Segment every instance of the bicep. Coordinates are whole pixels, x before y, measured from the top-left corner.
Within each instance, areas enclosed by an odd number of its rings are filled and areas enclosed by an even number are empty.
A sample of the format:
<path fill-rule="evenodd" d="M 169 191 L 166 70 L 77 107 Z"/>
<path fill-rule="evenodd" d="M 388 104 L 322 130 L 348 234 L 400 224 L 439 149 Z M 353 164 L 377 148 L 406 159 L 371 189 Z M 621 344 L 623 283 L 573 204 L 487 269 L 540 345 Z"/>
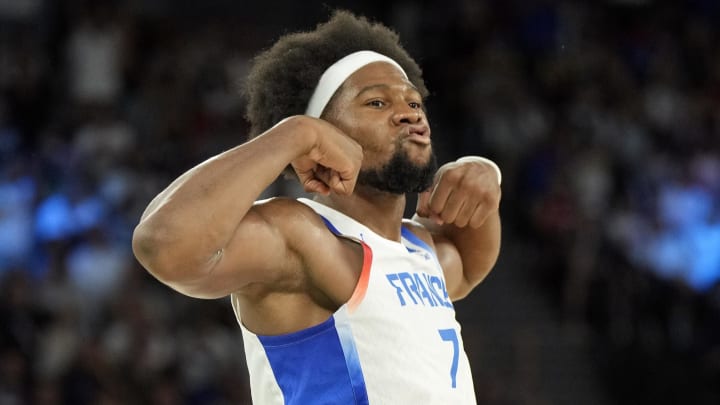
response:
<path fill-rule="evenodd" d="M 268 220 L 268 208 L 255 206 L 246 215 L 238 226 L 227 244 L 214 255 L 207 264 L 209 270 L 203 277 L 196 280 L 187 280 L 168 284 L 173 288 L 187 295 L 199 298 L 219 298 L 241 290 L 249 285 L 261 283 L 268 284 L 280 279 L 292 269 L 294 264 L 300 263 L 300 259 L 288 248 L 283 230 L 275 225 L 274 221 Z M 275 215 L 282 217 L 285 213 L 279 212 Z"/>
<path fill-rule="evenodd" d="M 433 234 L 433 240 L 438 260 L 442 268 L 448 293 L 452 301 L 456 301 L 465 297 L 472 289 L 464 276 L 462 259 L 459 252 L 453 243 L 447 238 L 438 234 Z"/>

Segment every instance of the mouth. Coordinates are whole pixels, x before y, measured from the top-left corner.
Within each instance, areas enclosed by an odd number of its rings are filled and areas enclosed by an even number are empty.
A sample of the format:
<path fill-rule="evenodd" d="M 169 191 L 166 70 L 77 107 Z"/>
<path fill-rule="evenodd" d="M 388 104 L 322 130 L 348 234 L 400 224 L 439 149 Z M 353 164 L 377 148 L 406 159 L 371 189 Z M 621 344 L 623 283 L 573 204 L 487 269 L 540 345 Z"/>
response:
<path fill-rule="evenodd" d="M 424 145 L 429 145 L 431 142 L 430 134 L 430 130 L 428 126 L 424 125 L 410 125 L 405 128 L 403 132 L 404 138 L 413 143 Z"/>

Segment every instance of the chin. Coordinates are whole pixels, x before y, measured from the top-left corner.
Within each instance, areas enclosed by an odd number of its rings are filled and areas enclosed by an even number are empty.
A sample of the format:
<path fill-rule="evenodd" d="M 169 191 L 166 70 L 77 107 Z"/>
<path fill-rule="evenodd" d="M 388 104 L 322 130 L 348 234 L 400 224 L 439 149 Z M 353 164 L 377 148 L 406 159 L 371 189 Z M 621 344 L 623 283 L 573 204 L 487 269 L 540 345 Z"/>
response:
<path fill-rule="evenodd" d="M 394 194 L 413 193 L 423 191 L 431 186 L 437 167 L 437 162 L 429 147 L 426 152 L 421 154 L 416 154 L 410 153 L 406 150 L 395 154 L 390 160 L 380 168 L 361 170 L 358 177 L 358 184 L 368 186 L 377 190 Z"/>
<path fill-rule="evenodd" d="M 427 149 L 419 153 L 407 153 L 409 160 L 413 163 L 419 166 L 424 166 L 428 164 L 431 160 L 433 156 L 433 151 L 429 148 L 425 148 Z"/>
<path fill-rule="evenodd" d="M 423 145 L 411 144 L 410 147 L 403 148 L 399 155 L 403 156 L 407 162 L 420 168 L 424 167 L 432 163 L 435 159 L 434 151 L 430 145 Z"/>

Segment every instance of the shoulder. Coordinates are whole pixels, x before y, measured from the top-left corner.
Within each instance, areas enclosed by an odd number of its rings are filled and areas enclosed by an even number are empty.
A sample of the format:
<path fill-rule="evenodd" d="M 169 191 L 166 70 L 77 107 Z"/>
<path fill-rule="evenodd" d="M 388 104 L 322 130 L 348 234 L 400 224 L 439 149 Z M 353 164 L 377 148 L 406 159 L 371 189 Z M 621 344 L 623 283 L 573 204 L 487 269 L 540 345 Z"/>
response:
<path fill-rule="evenodd" d="M 298 260 L 293 260 L 294 269 L 289 274 L 295 274 L 296 282 L 292 288 L 285 288 L 285 291 L 291 290 L 295 292 L 303 291 L 311 296 L 313 301 L 323 307 L 338 307 L 349 299 L 354 289 L 362 267 L 363 251 L 359 244 L 337 235 L 330 230 L 320 215 L 309 206 L 297 200 L 284 198 L 275 198 L 258 202 L 252 209 L 275 229 L 282 234 L 286 245 L 286 252 Z"/>
<path fill-rule="evenodd" d="M 295 199 L 283 197 L 275 197 L 267 199 L 255 201 L 251 211 L 270 224 L 283 228 L 288 225 L 298 225 L 302 224 L 309 225 L 324 225 L 319 215 L 311 208 Z"/>
<path fill-rule="evenodd" d="M 309 206 L 295 199 L 282 197 L 275 197 L 270 199 L 257 201 L 252 208 L 252 212 L 273 229 L 281 234 L 286 241 L 287 247 L 303 256 L 314 251 L 308 247 L 316 246 L 320 243 L 325 243 L 336 239 L 319 214 Z"/>

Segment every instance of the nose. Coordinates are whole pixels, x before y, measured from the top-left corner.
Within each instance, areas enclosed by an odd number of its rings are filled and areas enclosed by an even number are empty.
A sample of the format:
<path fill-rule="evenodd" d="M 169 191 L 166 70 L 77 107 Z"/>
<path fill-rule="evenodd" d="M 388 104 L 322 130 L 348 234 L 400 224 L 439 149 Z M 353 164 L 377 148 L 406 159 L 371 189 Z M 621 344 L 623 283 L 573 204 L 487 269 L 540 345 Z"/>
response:
<path fill-rule="evenodd" d="M 395 125 L 406 124 L 419 124 L 422 120 L 422 113 L 420 109 L 411 107 L 406 105 L 406 106 L 398 108 L 394 113 L 392 117 L 393 122 Z"/>

